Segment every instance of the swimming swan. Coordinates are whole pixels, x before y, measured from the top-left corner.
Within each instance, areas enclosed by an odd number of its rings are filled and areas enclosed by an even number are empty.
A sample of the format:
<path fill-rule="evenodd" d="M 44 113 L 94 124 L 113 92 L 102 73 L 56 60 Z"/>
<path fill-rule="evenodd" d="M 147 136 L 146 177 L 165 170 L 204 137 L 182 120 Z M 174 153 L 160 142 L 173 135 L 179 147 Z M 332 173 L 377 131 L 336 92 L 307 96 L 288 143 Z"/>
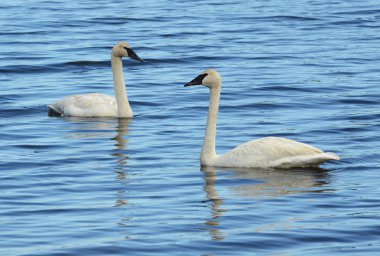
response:
<path fill-rule="evenodd" d="M 143 61 L 132 49 L 128 43 L 124 42 L 120 42 L 113 47 L 111 55 L 111 62 L 113 74 L 114 89 L 116 100 L 111 96 L 97 93 L 74 95 L 66 97 L 53 104 L 48 106 L 50 115 L 55 115 L 86 117 L 108 117 L 131 118 L 133 117 L 133 112 L 129 104 L 123 74 L 123 70 L 122 57 L 128 57 L 143 62 Z"/>
<path fill-rule="evenodd" d="M 317 166 L 329 160 L 339 160 L 339 157 L 333 153 L 324 152 L 321 150 L 312 146 L 289 139 L 278 137 L 267 137 L 247 142 L 240 145 L 222 155 L 217 155 L 215 148 L 217 120 L 221 90 L 221 78 L 218 72 L 212 69 L 208 69 L 184 86 L 203 85 L 210 89 L 210 103 L 208 112 L 208 116 L 204 141 L 200 157 L 201 165 L 205 166 L 245 168 L 282 168 L 305 167 Z"/>

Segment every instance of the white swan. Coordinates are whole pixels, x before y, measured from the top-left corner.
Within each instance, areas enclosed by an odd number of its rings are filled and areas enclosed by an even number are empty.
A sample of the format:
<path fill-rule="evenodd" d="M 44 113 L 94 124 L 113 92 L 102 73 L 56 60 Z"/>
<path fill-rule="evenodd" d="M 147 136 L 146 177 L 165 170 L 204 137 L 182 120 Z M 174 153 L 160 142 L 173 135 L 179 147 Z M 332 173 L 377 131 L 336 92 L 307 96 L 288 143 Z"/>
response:
<path fill-rule="evenodd" d="M 338 160 L 341 158 L 333 153 L 324 152 L 321 150 L 312 146 L 289 139 L 277 137 L 268 137 L 247 142 L 240 145 L 222 155 L 217 155 L 215 149 L 217 120 L 221 90 L 221 78 L 218 72 L 212 69 L 208 69 L 184 86 L 203 85 L 210 89 L 210 101 L 205 136 L 200 158 L 201 164 L 205 166 L 226 167 L 257 168 L 285 168 L 302 167 L 317 166 L 329 160 Z"/>
<path fill-rule="evenodd" d="M 133 117 L 133 112 L 128 101 L 123 74 L 123 70 L 122 57 L 128 57 L 143 62 L 143 61 L 132 49 L 128 43 L 124 42 L 120 42 L 113 47 L 111 55 L 111 62 L 113 74 L 114 89 L 116 100 L 111 96 L 103 94 L 95 93 L 75 95 L 69 96 L 62 99 L 53 104 L 48 106 L 49 110 L 49 114 L 68 116 L 89 117 L 108 117 L 131 118 Z"/>

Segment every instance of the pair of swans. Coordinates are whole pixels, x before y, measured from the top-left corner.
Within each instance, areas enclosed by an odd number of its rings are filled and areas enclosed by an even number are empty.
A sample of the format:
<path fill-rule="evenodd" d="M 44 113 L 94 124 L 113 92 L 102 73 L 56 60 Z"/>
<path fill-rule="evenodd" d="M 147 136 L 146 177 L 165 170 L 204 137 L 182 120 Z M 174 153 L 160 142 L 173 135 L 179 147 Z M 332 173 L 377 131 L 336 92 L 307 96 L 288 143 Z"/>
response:
<path fill-rule="evenodd" d="M 185 87 L 197 85 L 202 85 L 210 88 L 210 102 L 205 135 L 202 149 L 200 159 L 201 164 L 205 166 L 247 168 L 280 168 L 311 167 L 318 166 L 323 163 L 330 160 L 340 160 L 339 156 L 333 153 L 325 152 L 315 147 L 289 139 L 277 137 L 268 137 L 247 142 L 240 145 L 222 155 L 217 155 L 215 150 L 217 121 L 221 89 L 221 78 L 218 72 L 212 68 L 207 70 L 185 85 Z M 49 113 L 65 116 L 96 117 L 108 117 L 129 118 L 133 118 L 133 113 L 128 101 L 123 74 L 122 57 L 128 57 L 142 62 L 143 60 L 134 52 L 129 44 L 125 42 L 120 42 L 112 48 L 111 61 L 113 74 L 114 88 L 116 100 L 110 96 L 96 93 L 68 96 L 49 106 Z"/>

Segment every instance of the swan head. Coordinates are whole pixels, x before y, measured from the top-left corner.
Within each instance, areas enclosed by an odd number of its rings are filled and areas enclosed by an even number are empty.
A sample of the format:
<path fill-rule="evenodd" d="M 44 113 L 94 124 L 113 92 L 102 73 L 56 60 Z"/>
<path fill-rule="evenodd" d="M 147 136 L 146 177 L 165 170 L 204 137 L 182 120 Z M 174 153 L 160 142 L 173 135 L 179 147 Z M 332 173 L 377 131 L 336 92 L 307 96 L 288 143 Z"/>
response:
<path fill-rule="evenodd" d="M 120 57 L 120 58 L 124 57 L 128 57 L 132 59 L 139 60 L 137 61 L 143 62 L 143 59 L 138 56 L 131 47 L 128 43 L 124 42 L 120 42 L 114 46 L 112 50 L 112 54 L 116 57 Z"/>
<path fill-rule="evenodd" d="M 186 88 L 187 86 L 202 85 L 210 88 L 220 87 L 221 85 L 221 77 L 218 72 L 214 69 L 208 69 L 206 70 L 191 81 L 189 82 L 184 85 Z"/>

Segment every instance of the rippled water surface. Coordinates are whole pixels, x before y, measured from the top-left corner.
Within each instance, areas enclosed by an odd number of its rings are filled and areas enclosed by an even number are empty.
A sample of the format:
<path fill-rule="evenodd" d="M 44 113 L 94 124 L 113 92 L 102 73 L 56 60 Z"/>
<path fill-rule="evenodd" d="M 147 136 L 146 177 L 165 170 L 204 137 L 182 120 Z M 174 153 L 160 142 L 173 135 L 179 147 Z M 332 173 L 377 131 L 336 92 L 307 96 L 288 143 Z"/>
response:
<path fill-rule="evenodd" d="M 380 250 L 380 86 L 380 6 L 378 1 L 282 1 L 276 0 L 256 1 L 83 1 L 3 0 L 0 4 L 0 180 L 0 255 L 320 255 L 377 255 Z M 304 142 L 341 155 L 342 161 L 325 163 L 321 169 L 261 170 L 201 168 L 198 160 L 203 138 L 208 105 L 208 90 L 202 87 L 182 88 L 184 84 L 209 67 L 217 68 L 224 79 L 218 127 L 217 152 L 222 153 L 245 141 L 265 136 L 282 136 Z M 91 92 L 113 94 L 110 51 L 115 42 L 127 40 L 146 63 L 124 60 L 125 79 L 131 104 L 136 115 L 132 120 L 48 117 L 47 105 L 67 95 Z"/>

